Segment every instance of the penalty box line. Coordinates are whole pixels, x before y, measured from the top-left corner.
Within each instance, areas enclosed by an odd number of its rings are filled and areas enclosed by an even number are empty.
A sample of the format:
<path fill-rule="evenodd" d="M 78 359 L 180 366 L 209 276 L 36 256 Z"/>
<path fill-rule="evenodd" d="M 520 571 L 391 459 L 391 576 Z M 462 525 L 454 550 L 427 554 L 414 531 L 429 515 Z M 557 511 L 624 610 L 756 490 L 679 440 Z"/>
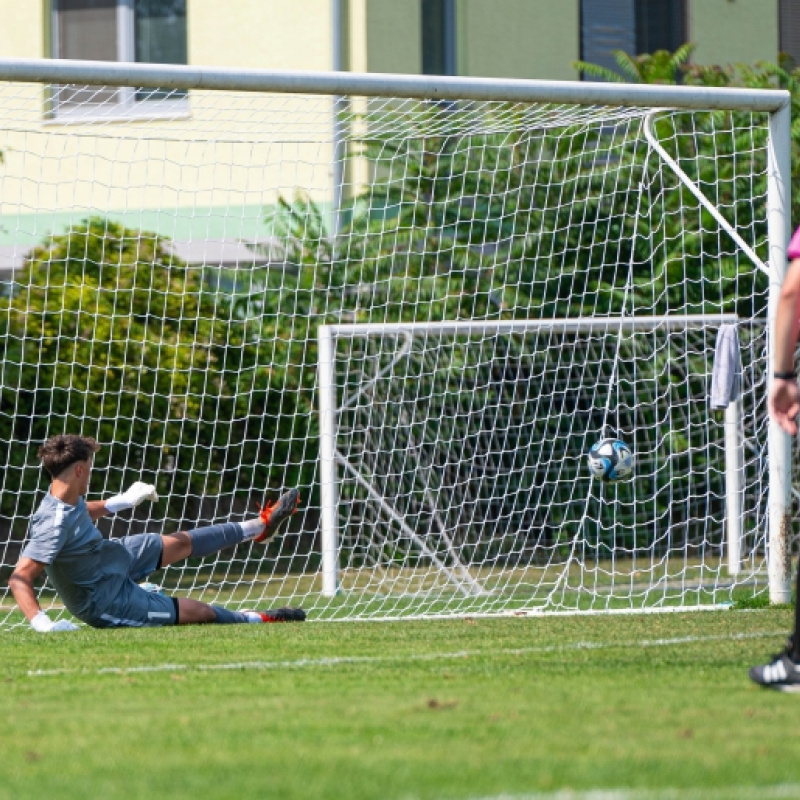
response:
<path fill-rule="evenodd" d="M 287 660 L 254 661 L 208 664 L 159 664 L 118 667 L 101 667 L 93 670 L 70 668 L 27 670 L 27 677 L 45 677 L 71 674 L 94 675 L 187 671 L 264 670 L 298 669 L 346 665 L 379 664 L 398 662 L 425 662 L 441 660 L 454 660 L 473 657 L 516 656 L 587 650 L 651 648 L 720 641 L 736 641 L 781 636 L 785 636 L 785 631 L 762 631 L 749 633 L 723 635 L 693 636 L 613 642 L 577 642 L 572 644 L 490 650 L 465 650 L 450 652 L 417 654 L 413 653 L 381 656 L 336 656 Z"/>

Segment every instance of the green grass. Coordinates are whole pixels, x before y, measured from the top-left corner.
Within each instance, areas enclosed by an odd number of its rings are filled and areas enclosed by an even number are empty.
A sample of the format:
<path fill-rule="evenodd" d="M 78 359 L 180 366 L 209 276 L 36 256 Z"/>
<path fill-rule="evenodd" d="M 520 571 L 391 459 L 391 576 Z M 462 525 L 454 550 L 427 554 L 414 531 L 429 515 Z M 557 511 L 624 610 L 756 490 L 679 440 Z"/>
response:
<path fill-rule="evenodd" d="M 488 619 L 390 623 L 314 623 L 292 626 L 215 626 L 161 630 L 93 631 L 43 636 L 22 628 L 2 633 L 0 798 L 304 798 L 385 799 L 535 797 L 555 798 L 566 787 L 585 799 L 591 790 L 614 790 L 624 799 L 664 797 L 800 797 L 799 697 L 760 690 L 748 681 L 745 670 L 774 651 L 791 625 L 791 612 L 781 609 L 652 615 Z"/>

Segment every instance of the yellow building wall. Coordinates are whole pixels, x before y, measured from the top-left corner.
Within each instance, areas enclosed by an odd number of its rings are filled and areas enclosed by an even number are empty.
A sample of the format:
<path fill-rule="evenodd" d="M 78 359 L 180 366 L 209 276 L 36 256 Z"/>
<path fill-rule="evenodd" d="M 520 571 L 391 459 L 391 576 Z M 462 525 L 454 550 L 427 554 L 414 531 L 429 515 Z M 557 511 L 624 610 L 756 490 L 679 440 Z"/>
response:
<path fill-rule="evenodd" d="M 493 0 L 457 0 L 456 12 L 458 73 L 463 75 L 476 76 L 566 80 L 574 80 L 578 75 L 570 64 L 579 58 L 579 3 L 573 0 Z"/>
<path fill-rule="evenodd" d="M 187 0 L 189 60 L 191 64 L 269 69 L 312 70 L 329 70 L 332 65 L 332 23 L 331 0 L 232 0 L 224 4 L 216 0 Z M 50 56 L 45 50 L 50 0 L 0 0 L 0 58 L 40 58 Z"/>
<path fill-rule="evenodd" d="M 0 236 L 41 236 L 43 223 L 14 222 L 29 217 L 55 220 L 88 212 L 147 218 L 145 225 L 179 239 L 210 221 L 206 236 L 243 237 L 277 200 L 303 190 L 323 204 L 332 198 L 332 105 L 330 99 L 191 91 L 185 111 L 173 120 L 131 119 L 84 124 L 67 124 L 45 119 L 44 86 L 0 84 L 0 113 L 4 121 L 0 142 L 5 162 L 0 164 Z M 328 70 L 333 63 L 331 0 L 188 0 L 188 46 L 190 63 L 242 68 Z M 570 63 L 579 57 L 579 0 L 457 0 L 457 41 L 459 73 L 467 75 L 568 79 L 576 77 Z M 689 37 L 699 44 L 694 59 L 697 63 L 751 63 L 760 59 L 777 59 L 778 21 L 776 0 L 690 0 Z M 419 73 L 421 66 L 420 0 L 348 0 L 347 34 L 352 40 L 351 68 L 379 72 Z M 0 0 L 0 57 L 40 57 L 45 55 L 49 0 Z M 355 193 L 370 179 L 365 164 L 355 161 L 347 172 Z"/>
<path fill-rule="evenodd" d="M 332 66 L 332 21 L 331 0 L 230 0 L 222 4 L 217 0 L 187 0 L 187 15 L 189 60 L 191 64 L 264 69 L 309 70 L 330 70 Z"/>
<path fill-rule="evenodd" d="M 778 47 L 778 0 L 691 0 L 689 7 L 688 32 L 689 40 L 697 44 L 697 48 L 692 57 L 694 63 L 706 65 L 721 65 L 741 63 L 752 64 L 759 60 L 777 61 Z"/>
<path fill-rule="evenodd" d="M 301 191 L 327 208 L 332 196 L 332 106 L 329 98 L 266 96 L 254 93 L 190 92 L 189 113 L 172 119 L 70 124 L 42 121 L 39 86 L 0 83 L 0 114 L 5 122 L 0 131 L 0 224 L 0 245 L 17 242 L 34 243 L 89 215 L 108 216 L 134 228 L 153 230 L 176 240 L 215 238 L 250 240 L 268 235 L 267 214 L 281 196 L 290 201 Z"/>
<path fill-rule="evenodd" d="M 43 236 L 89 214 L 107 214 L 132 226 L 153 229 L 173 238 L 246 238 L 263 234 L 264 209 L 274 205 L 280 195 L 290 200 L 300 190 L 326 205 L 332 196 L 332 100 L 322 97 L 191 91 L 184 108 L 171 119 L 125 117 L 84 123 L 46 118 L 43 85 L 0 84 L 0 112 L 6 124 L 0 134 L 0 214 L 6 231 L 0 231 L 0 240 L 39 241 Z M 332 65 L 332 21 L 329 0 L 236 0 L 222 7 L 213 0 L 187 0 L 189 62 L 193 64 L 263 69 L 330 70 Z M 44 49 L 47 2 L 0 0 L 0 57 L 41 57 Z"/>
<path fill-rule="evenodd" d="M 45 13 L 50 4 L 42 0 L 0 0 L 0 58 L 41 58 L 46 56 L 45 49 Z"/>

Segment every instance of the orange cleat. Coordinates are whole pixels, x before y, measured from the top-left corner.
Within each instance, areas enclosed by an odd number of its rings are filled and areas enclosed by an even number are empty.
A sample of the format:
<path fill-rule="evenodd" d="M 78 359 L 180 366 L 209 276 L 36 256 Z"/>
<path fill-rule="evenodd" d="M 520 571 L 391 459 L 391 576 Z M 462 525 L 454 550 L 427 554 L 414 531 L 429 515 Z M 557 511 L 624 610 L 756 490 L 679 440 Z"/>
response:
<path fill-rule="evenodd" d="M 252 540 L 256 542 L 269 542 L 275 535 L 282 524 L 296 511 L 300 501 L 298 489 L 291 489 L 285 493 L 273 504 L 267 503 L 263 507 L 259 505 L 261 519 L 266 526 L 264 532 Z"/>

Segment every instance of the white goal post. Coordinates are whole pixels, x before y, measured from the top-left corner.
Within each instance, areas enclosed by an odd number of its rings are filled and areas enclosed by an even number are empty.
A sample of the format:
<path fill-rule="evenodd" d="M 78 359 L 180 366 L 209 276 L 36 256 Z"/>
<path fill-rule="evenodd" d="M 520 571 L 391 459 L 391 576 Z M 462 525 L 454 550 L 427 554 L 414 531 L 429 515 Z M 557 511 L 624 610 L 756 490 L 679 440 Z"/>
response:
<path fill-rule="evenodd" d="M 583 369 L 595 348 L 618 351 L 620 337 L 631 343 L 637 336 L 639 352 L 628 365 L 617 364 L 617 379 L 639 383 L 639 401 L 658 399 L 657 378 L 636 373 L 636 358 L 673 348 L 692 355 L 699 373 L 708 372 L 710 354 L 703 343 L 714 339 L 721 325 L 739 325 L 736 314 L 647 317 L 601 317 L 568 319 L 323 325 L 318 328 L 321 515 L 323 595 L 334 598 L 341 590 L 341 572 L 363 581 L 363 569 L 352 569 L 353 548 L 344 546 L 339 532 L 340 518 L 348 540 L 355 541 L 373 538 L 351 514 L 342 498 L 342 485 L 378 509 L 371 525 L 395 526 L 412 551 L 416 550 L 458 595 L 488 595 L 485 582 L 497 579 L 483 562 L 465 554 L 476 523 L 474 507 L 464 516 L 466 491 L 454 506 L 453 499 L 463 488 L 443 477 L 449 463 L 475 457 L 463 448 L 484 409 L 474 399 L 479 382 L 473 380 L 468 387 L 472 407 L 449 441 L 443 431 L 457 414 L 458 401 L 437 406 L 433 392 L 424 393 L 419 404 L 419 385 L 436 371 L 452 372 L 463 389 L 469 356 L 460 356 L 454 369 L 449 358 L 427 373 L 408 367 L 415 357 L 424 361 L 426 349 L 441 360 L 442 343 L 462 342 L 462 353 L 507 336 L 518 340 L 545 338 L 550 349 L 576 352 Z M 735 578 L 740 572 L 743 540 L 758 502 L 744 476 L 742 398 L 728 404 L 722 425 L 713 419 L 706 395 L 690 399 L 700 407 L 691 412 L 696 426 L 703 429 L 697 451 L 717 449 L 725 471 L 717 477 L 725 497 L 726 536 L 724 546 L 728 574 Z M 588 540 L 587 529 L 596 523 L 586 515 L 586 502 L 599 488 L 581 462 L 598 429 L 587 422 L 592 410 L 583 407 L 587 420 L 570 421 L 565 459 L 544 470 L 555 478 L 544 482 L 529 497 L 524 511 L 549 507 L 566 470 L 568 483 L 581 487 L 572 494 L 571 512 L 562 515 L 561 525 L 571 543 Z M 685 423 L 686 409 L 674 404 L 665 419 L 655 422 L 651 431 L 641 424 L 626 437 L 640 455 L 637 471 L 641 474 L 659 473 L 659 464 L 675 456 L 666 440 Z M 542 424 L 541 398 L 550 394 L 548 386 L 530 382 L 530 374 L 523 381 L 515 380 L 514 404 L 531 408 L 517 413 L 516 425 L 533 440 Z M 633 535 L 651 521 L 656 492 L 641 491 L 631 494 L 632 504 L 649 506 L 643 515 L 623 511 L 619 516 L 611 510 L 611 525 L 618 536 L 628 527 Z M 404 470 L 413 485 L 421 475 L 418 503 L 430 505 L 432 522 L 423 532 L 407 524 L 408 506 L 400 497 Z M 413 463 L 404 465 L 403 447 L 389 469 L 376 469 L 375 449 L 364 442 L 396 434 L 399 420 L 404 447 L 414 452 Z M 373 346 L 372 369 L 364 370 L 364 359 L 358 359 L 360 381 L 349 387 L 341 372 L 355 350 Z M 686 544 L 679 533 L 673 542 L 669 524 L 662 522 L 660 549 L 663 559 L 684 551 Z M 525 534 L 524 525 L 510 524 L 493 534 L 513 551 Z M 561 561 L 551 552 L 547 568 L 560 574 L 554 585 L 561 590 L 563 576 L 573 568 L 574 549 Z M 496 502 L 503 496 L 496 474 L 472 480 L 479 492 L 492 483 Z M 415 441 L 415 418 L 420 410 L 428 419 L 428 441 Z M 543 609 L 554 603 L 552 586 L 538 596 Z M 499 356 L 493 344 L 487 361 L 485 351 L 473 360 L 473 367 Z M 425 473 L 434 460 L 442 473 L 433 483 Z M 537 361 L 536 345 L 518 360 Z M 483 455 L 500 460 L 503 455 L 488 448 Z M 519 482 L 526 470 L 523 466 L 509 482 Z M 477 519 L 479 530 L 492 523 L 488 519 Z M 366 432 L 355 444 L 353 431 Z M 527 612 L 538 607 L 529 596 Z M 752 364 L 752 344 L 744 361 Z M 391 403 L 393 410 L 374 411 Z M 381 583 L 393 583 L 384 573 Z M 540 462 L 526 468 L 543 469 Z M 593 374 L 599 385 L 604 376 Z"/>
<path fill-rule="evenodd" d="M 640 611 L 717 607 L 764 592 L 774 604 L 790 601 L 791 441 L 766 415 L 777 298 L 784 278 L 790 226 L 790 105 L 787 91 L 369 74 L 274 72 L 167 65 L 0 59 L 0 554 L 0 579 L 13 567 L 44 484 L 34 453 L 45 437 L 66 431 L 95 436 L 103 446 L 94 492 L 105 495 L 136 479 L 157 483 L 161 503 L 102 526 L 107 535 L 172 530 L 249 516 L 258 502 L 296 484 L 305 502 L 284 536 L 265 551 L 249 546 L 165 570 L 155 578 L 173 593 L 242 608 L 272 601 L 302 605 L 318 620 L 464 615 Z M 741 395 L 722 412 L 708 402 L 717 338 L 723 324 L 737 327 L 742 365 Z M 588 476 L 584 451 L 609 430 L 630 443 L 638 465 L 631 480 L 604 486 Z M 5 592 L 0 626 L 20 621 Z M 122 86 L 135 115 L 107 101 Z M 58 602 L 45 585 L 42 604 Z"/>

